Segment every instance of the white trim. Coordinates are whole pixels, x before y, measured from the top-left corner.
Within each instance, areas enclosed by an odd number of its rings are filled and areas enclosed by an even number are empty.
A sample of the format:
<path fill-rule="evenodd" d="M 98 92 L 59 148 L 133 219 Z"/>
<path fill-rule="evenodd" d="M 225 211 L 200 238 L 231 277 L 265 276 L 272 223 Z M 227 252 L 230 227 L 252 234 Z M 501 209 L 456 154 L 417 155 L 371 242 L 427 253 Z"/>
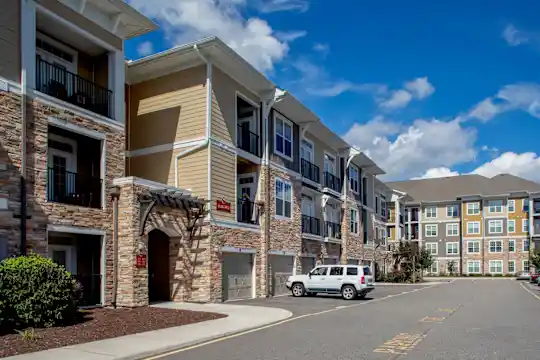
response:
<path fill-rule="evenodd" d="M 317 241 L 323 241 L 323 236 L 321 235 L 317 235 L 305 233 L 302 232 L 301 236 L 302 238 L 303 239 Z"/>
<path fill-rule="evenodd" d="M 446 245 L 446 255 L 459 255 L 459 242 L 447 242 Z M 457 253 L 449 253 L 449 244 L 456 245 Z"/>
<path fill-rule="evenodd" d="M 432 256 L 437 260 L 451 260 L 455 261 L 460 260 L 460 256 L 458 255 L 454 255 L 456 256 Z"/>
<path fill-rule="evenodd" d="M 503 232 L 504 224 L 502 219 L 497 219 L 499 220 L 488 220 L 488 234 L 502 234 Z M 500 223 L 500 225 L 501 231 L 491 231 L 492 222 L 493 223 Z M 494 227 L 496 227 L 495 225 Z"/>
<path fill-rule="evenodd" d="M 480 221 L 467 221 L 465 225 L 466 225 L 466 234 L 474 235 L 478 235 L 482 233 L 482 231 Z M 469 229 L 469 224 L 478 224 L 478 232 L 470 232 Z"/>
<path fill-rule="evenodd" d="M 101 238 L 101 242 L 100 247 L 101 245 L 100 260 L 100 272 L 101 276 L 100 287 L 100 301 L 101 305 L 105 305 L 106 293 L 106 285 L 107 281 L 106 277 L 107 275 L 106 268 L 107 250 L 107 246 L 106 235 L 104 234 Z"/>
<path fill-rule="evenodd" d="M 425 206 L 424 211 L 424 216 L 426 219 L 430 219 L 437 218 L 438 216 L 438 209 L 436 205 L 427 205 L 429 206 Z M 429 209 L 435 209 L 435 211 L 434 216 L 428 216 L 428 212 L 426 211 Z"/>
<path fill-rule="evenodd" d="M 20 43 L 20 50 L 21 80 L 22 84 L 21 88 L 24 88 L 25 93 L 31 93 L 30 89 L 34 89 L 36 84 L 36 30 L 37 26 L 36 3 L 35 1 L 18 1 L 20 4 L 20 35 L 19 39 Z"/>
<path fill-rule="evenodd" d="M 348 182 L 347 185 L 353 194 L 359 195 L 363 189 L 363 179 L 368 177 L 361 175 L 360 167 L 352 163 L 350 163 L 348 167 L 344 170 L 347 171 L 347 178 Z M 357 179 L 352 178 L 350 173 L 351 169 L 355 169 L 358 175 Z M 358 185 L 358 191 L 354 190 L 350 183 L 352 181 L 356 181 Z M 361 203 L 362 204 L 364 203 L 355 199 L 356 201 Z M 347 194 L 347 192 L 344 193 Z"/>
<path fill-rule="evenodd" d="M 269 255 L 280 256 L 285 256 L 289 257 L 292 256 L 296 257 L 296 253 L 295 251 L 287 250 L 269 250 L 268 253 Z"/>
<path fill-rule="evenodd" d="M 47 224 L 47 233 L 50 232 L 71 233 L 74 234 L 82 234 L 91 235 L 104 236 L 107 234 L 104 230 L 96 228 L 90 228 L 71 226 L 65 225 L 61 225 Z"/>
<path fill-rule="evenodd" d="M 126 185 L 138 185 L 147 187 L 153 190 L 162 190 L 166 189 L 175 190 L 179 191 L 186 195 L 190 195 L 193 193 L 189 190 L 180 188 L 141 178 L 132 176 L 130 177 L 117 178 L 113 179 L 113 185 L 119 186 Z"/>
<path fill-rule="evenodd" d="M 256 254 L 257 250 L 253 248 L 246 248 L 227 246 L 224 246 L 220 247 L 219 251 L 223 253 L 243 253 L 252 254 L 250 255 Z"/>
<path fill-rule="evenodd" d="M 517 272 L 516 265 L 516 260 L 508 260 L 507 267 L 507 269 L 508 273 L 512 274 Z M 510 267 L 509 264 L 512 263 L 513 263 L 513 269 L 514 267 L 513 271 L 510 271 Z"/>
<path fill-rule="evenodd" d="M 214 219 L 210 222 L 216 226 L 220 226 L 235 229 L 239 229 L 253 232 L 261 234 L 260 233 L 260 225 L 249 224 L 245 223 L 235 222 L 237 221 L 223 220 Z"/>
<path fill-rule="evenodd" d="M 515 199 L 509 199 L 507 202 L 507 212 L 510 213 L 514 213 L 516 208 L 515 201 Z M 514 203 L 513 204 L 513 209 L 515 210 L 510 211 L 510 202 Z"/>
<path fill-rule="evenodd" d="M 302 178 L 301 174 L 287 168 L 279 164 L 272 161 L 270 163 L 270 167 L 277 170 L 281 171 L 285 173 L 293 178 L 300 179 Z"/>
<path fill-rule="evenodd" d="M 9 92 L 20 94 L 21 92 L 21 84 L 12 81 L 2 77 L 0 77 L 0 91 L 4 91 Z"/>
<path fill-rule="evenodd" d="M 73 274 L 77 274 L 77 249 L 76 245 L 65 245 L 53 244 L 47 243 L 48 251 L 48 258 L 52 260 L 51 251 L 57 250 L 60 251 L 65 251 L 66 255 L 66 270 Z"/>
<path fill-rule="evenodd" d="M 502 239 L 497 239 L 499 240 L 489 240 L 488 243 L 488 253 L 495 253 L 495 254 L 499 253 L 499 254 L 504 252 L 504 243 Z M 491 248 L 491 244 L 494 242 L 500 242 L 501 246 L 501 251 L 492 251 Z"/>
<path fill-rule="evenodd" d="M 529 269 L 528 271 L 530 271 L 530 261 L 527 259 L 522 259 L 521 262 L 522 268 L 521 266 L 522 271 L 525 271 L 524 267 L 524 263 L 527 262 Z"/>
<path fill-rule="evenodd" d="M 438 235 L 438 226 L 434 224 L 427 224 L 424 228 L 424 234 L 426 238 L 437 237 Z M 434 225 L 436 230 L 434 235 L 428 235 L 428 230 L 427 232 L 428 227 L 433 227 Z"/>
<path fill-rule="evenodd" d="M 482 264 L 480 260 L 468 260 L 467 263 L 467 274 L 481 274 L 482 272 Z M 474 272 L 469 271 L 469 264 L 471 264 L 472 263 L 478 263 L 478 272 L 474 271 Z"/>
<path fill-rule="evenodd" d="M 306 137 L 304 133 L 300 139 L 300 149 L 301 151 L 302 141 L 304 141 L 310 144 L 312 148 L 312 154 L 313 158 L 311 159 L 304 159 L 316 165 L 315 162 L 315 146 L 314 142 Z M 300 157 L 300 161 L 302 159 L 301 155 Z"/>
<path fill-rule="evenodd" d="M 72 132 L 98 140 L 106 140 L 106 134 L 98 131 L 89 129 L 81 126 L 76 125 L 63 119 L 56 118 L 49 115 L 47 119 L 49 124 L 63 129 Z"/>
<path fill-rule="evenodd" d="M 524 238 L 524 239 L 527 237 L 519 236 L 509 236 L 501 235 L 499 236 L 486 236 L 478 238 L 474 237 L 468 238 L 469 239 L 484 239 L 488 240 L 491 239 L 495 240 L 500 239 L 506 239 L 509 237 L 511 237 L 515 239 L 519 239 Z"/>
<path fill-rule="evenodd" d="M 460 227 L 458 222 L 454 222 L 452 223 L 446 223 L 446 236 L 459 236 L 460 234 Z M 457 228 L 457 234 L 452 234 L 454 233 L 449 234 L 449 225 L 455 225 Z"/>
<path fill-rule="evenodd" d="M 491 274 L 503 274 L 504 272 L 504 261 L 502 260 L 489 260 L 488 263 L 488 272 Z M 494 272 L 491 271 L 492 263 L 500 263 L 501 265 L 501 270 L 499 273 L 498 271 Z"/>
<path fill-rule="evenodd" d="M 479 240 L 467 240 L 466 247 L 466 253 L 469 254 L 480 254 L 482 249 L 481 246 L 481 241 Z M 478 243 L 478 252 L 470 252 L 469 249 L 469 243 Z"/>
<path fill-rule="evenodd" d="M 525 245 L 526 241 L 529 247 L 530 250 L 530 240 L 528 239 L 522 239 L 521 253 L 522 252 L 529 252 L 529 250 L 525 250 Z"/>
<path fill-rule="evenodd" d="M 517 248 L 516 239 L 508 239 L 508 252 L 511 253 L 515 253 Z M 513 243 L 514 250 L 510 250 L 510 242 L 514 242 Z"/>
<path fill-rule="evenodd" d="M 503 214 L 504 212 L 504 200 L 500 199 L 495 199 L 493 200 L 488 200 L 488 214 Z M 492 206 L 493 207 L 495 208 L 499 205 L 491 206 L 493 205 L 489 204 L 495 202 L 500 203 L 501 209 L 500 213 L 499 211 L 491 211 Z"/>
<path fill-rule="evenodd" d="M 73 57 L 73 62 L 71 62 L 71 68 L 66 68 L 68 71 L 78 75 L 78 51 L 56 40 L 41 32 L 37 31 L 35 36 L 36 40 L 41 40 L 48 43 L 62 51 L 66 52 Z M 63 62 L 70 63 L 66 60 L 62 59 L 58 57 L 54 54 L 47 51 L 36 46 L 36 55 L 40 53 L 45 53 L 49 55 L 53 56 L 57 59 Z M 42 59 L 46 61 L 48 59 Z"/>
<path fill-rule="evenodd" d="M 273 131 L 273 153 L 278 156 L 292 162 L 294 161 L 294 123 L 276 111 L 274 111 L 273 122 L 274 122 Z M 276 138 L 275 140 L 277 130 L 276 121 L 278 118 L 282 121 L 285 126 L 286 122 L 291 128 L 291 153 L 290 157 L 284 154 L 278 152 L 276 148 Z"/>
<path fill-rule="evenodd" d="M 510 233 L 515 233 L 516 231 L 516 224 L 515 219 L 508 219 L 507 222 L 507 232 Z M 510 222 L 513 223 L 513 231 L 510 231 Z"/>
<path fill-rule="evenodd" d="M 459 217 L 459 205 L 457 204 L 447 204 L 446 207 L 446 218 L 458 219 L 456 218 Z M 456 215 L 448 216 L 448 211 L 449 207 L 454 208 L 455 208 L 457 213 Z"/>
<path fill-rule="evenodd" d="M 459 219 L 457 218 L 452 218 L 454 219 L 435 220 L 425 220 L 427 219 L 422 220 L 422 224 L 435 224 L 450 223 L 454 223 L 459 221 Z M 413 222 L 411 222 L 412 224 L 417 223 L 419 222 L 417 221 Z"/>
<path fill-rule="evenodd" d="M 131 158 L 140 156 L 144 156 L 173 150 L 177 149 L 181 149 L 186 147 L 190 147 L 199 145 L 205 142 L 205 138 L 203 136 L 202 138 L 192 139 L 187 140 L 179 141 L 172 143 L 157 145 L 149 147 L 137 149 L 136 150 L 126 151 L 126 157 L 131 157 Z"/>
<path fill-rule="evenodd" d="M 529 220 L 530 219 L 522 219 L 522 231 L 520 232 L 525 233 L 530 233 L 530 224 L 531 224 Z M 528 227 L 525 227 L 525 222 L 527 222 Z"/>

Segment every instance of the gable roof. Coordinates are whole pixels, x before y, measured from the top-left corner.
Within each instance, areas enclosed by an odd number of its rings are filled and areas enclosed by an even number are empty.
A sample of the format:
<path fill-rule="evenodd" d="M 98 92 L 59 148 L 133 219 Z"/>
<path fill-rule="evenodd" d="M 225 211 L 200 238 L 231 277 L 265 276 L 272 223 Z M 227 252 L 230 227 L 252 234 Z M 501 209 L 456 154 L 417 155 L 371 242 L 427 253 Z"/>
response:
<path fill-rule="evenodd" d="M 482 196 L 507 194 L 511 192 L 517 192 L 524 191 L 531 192 L 540 191 L 540 184 L 511 175 L 505 174 L 498 175 L 492 178 L 488 178 L 480 175 L 472 174 L 449 177 L 426 179 L 392 182 L 386 183 L 390 187 L 405 192 L 411 196 L 416 201 L 426 202 L 447 201 L 453 201 L 460 197 L 470 195 L 482 195 Z"/>

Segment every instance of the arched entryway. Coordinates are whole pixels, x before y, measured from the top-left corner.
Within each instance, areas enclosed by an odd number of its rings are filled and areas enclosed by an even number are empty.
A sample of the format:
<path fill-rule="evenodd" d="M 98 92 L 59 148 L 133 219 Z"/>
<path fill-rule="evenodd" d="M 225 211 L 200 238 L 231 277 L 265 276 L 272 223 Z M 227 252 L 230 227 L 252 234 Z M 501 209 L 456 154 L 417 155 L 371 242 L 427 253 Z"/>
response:
<path fill-rule="evenodd" d="M 149 300 L 150 302 L 163 301 L 170 301 L 171 297 L 170 285 L 169 262 L 169 236 L 160 230 L 152 230 L 148 235 L 148 270 Z"/>

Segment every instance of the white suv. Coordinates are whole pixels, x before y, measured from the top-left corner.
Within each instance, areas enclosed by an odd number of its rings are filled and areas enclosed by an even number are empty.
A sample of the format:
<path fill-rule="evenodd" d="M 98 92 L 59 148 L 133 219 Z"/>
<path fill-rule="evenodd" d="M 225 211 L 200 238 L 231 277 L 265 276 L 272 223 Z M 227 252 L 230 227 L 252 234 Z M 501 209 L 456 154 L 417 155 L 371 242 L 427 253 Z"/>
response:
<path fill-rule="evenodd" d="M 306 275 L 300 275 L 290 276 L 287 280 L 286 285 L 288 289 L 292 291 L 293 296 L 298 297 L 306 295 L 316 295 L 317 293 L 336 294 L 340 293 L 345 300 L 351 300 L 357 297 L 363 298 L 368 293 L 374 290 L 374 280 L 369 266 L 355 265 L 322 265 L 316 267 Z"/>

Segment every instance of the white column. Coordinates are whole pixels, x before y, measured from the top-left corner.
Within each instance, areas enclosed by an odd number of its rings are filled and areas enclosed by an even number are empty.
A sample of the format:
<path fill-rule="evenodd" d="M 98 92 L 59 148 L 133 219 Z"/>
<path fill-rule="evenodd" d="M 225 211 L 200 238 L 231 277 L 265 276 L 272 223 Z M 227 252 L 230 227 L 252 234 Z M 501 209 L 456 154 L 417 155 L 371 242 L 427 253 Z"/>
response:
<path fill-rule="evenodd" d="M 123 52 L 119 50 L 109 52 L 108 71 L 109 71 L 108 86 L 111 91 L 113 91 L 112 117 L 119 123 L 125 123 L 125 71 L 125 62 Z"/>
<path fill-rule="evenodd" d="M 406 224 L 407 226 L 408 234 L 408 238 L 407 240 L 411 241 L 411 232 L 412 228 L 411 223 L 411 208 L 409 208 L 405 211 L 407 211 L 407 216 L 408 220 Z"/>
<path fill-rule="evenodd" d="M 21 78 L 22 86 L 26 86 L 31 89 L 36 88 L 36 8 L 35 0 L 21 0 L 21 38 Z"/>

